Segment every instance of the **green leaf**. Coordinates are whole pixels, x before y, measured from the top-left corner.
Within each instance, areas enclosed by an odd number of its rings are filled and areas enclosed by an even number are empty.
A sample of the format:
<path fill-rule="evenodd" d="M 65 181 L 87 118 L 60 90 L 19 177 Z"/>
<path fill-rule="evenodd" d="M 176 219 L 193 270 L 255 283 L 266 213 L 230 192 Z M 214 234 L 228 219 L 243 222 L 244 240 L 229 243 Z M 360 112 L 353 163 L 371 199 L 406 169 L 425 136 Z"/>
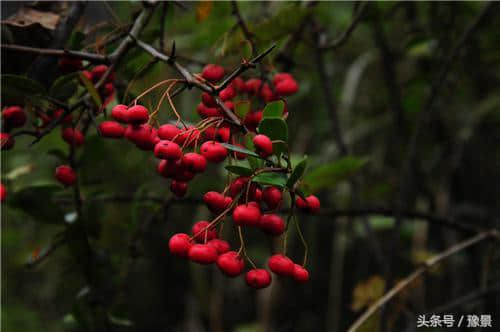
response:
<path fill-rule="evenodd" d="M 251 156 L 247 156 L 247 160 L 250 166 L 253 170 L 255 170 L 261 167 L 262 163 L 263 160 L 259 158 Z M 255 148 L 252 140 L 252 136 L 250 135 L 246 135 L 245 138 L 246 145 L 249 149 L 254 150 L 255 150 Z"/>
<path fill-rule="evenodd" d="M 101 107 L 102 103 L 101 99 L 99 95 L 99 94 L 91 81 L 87 79 L 87 78 L 81 71 L 79 75 L 79 76 L 84 85 L 98 107 Z"/>
<path fill-rule="evenodd" d="M 288 141 L 288 127 L 286 123 L 283 119 L 277 118 L 268 118 L 262 120 L 258 126 L 258 130 L 259 134 L 263 134 L 269 137 L 272 141 L 279 140 L 286 142 Z"/>
<path fill-rule="evenodd" d="M 270 172 L 265 172 L 267 173 L 262 173 L 252 178 L 252 181 L 255 182 L 267 185 L 272 185 L 276 186 L 281 187 L 281 188 L 285 186 L 287 182 L 287 178 L 285 174 L 284 173 Z"/>
<path fill-rule="evenodd" d="M 246 156 L 250 156 L 259 157 L 259 155 L 252 151 L 236 146 L 226 143 L 221 143 L 223 146 L 229 150 L 244 153 L 248 155 Z"/>
<path fill-rule="evenodd" d="M 360 158 L 352 156 L 347 156 L 337 160 L 326 164 L 315 169 L 306 176 L 303 181 L 308 192 L 309 193 L 314 193 L 324 188 L 331 187 L 351 176 L 361 169 L 368 161 L 366 158 Z"/>
<path fill-rule="evenodd" d="M 263 112 L 263 119 L 272 118 L 282 118 L 284 109 L 284 103 L 282 100 L 278 100 L 267 104 L 264 109 Z"/>
<path fill-rule="evenodd" d="M 78 86 L 76 79 L 79 77 L 79 73 L 75 72 L 67 75 L 62 76 L 55 80 L 50 89 L 49 93 L 52 97 L 62 99 L 68 99 L 76 93 Z"/>
<path fill-rule="evenodd" d="M 225 167 L 226 171 L 227 169 L 228 171 L 241 176 L 249 176 L 253 174 L 253 170 L 249 168 L 241 166 L 229 165 Z"/>
<path fill-rule="evenodd" d="M 59 205 L 54 203 L 51 199 L 54 193 L 61 190 L 61 185 L 56 185 L 49 184 L 45 185 L 39 185 L 25 188 L 15 193 L 10 202 L 12 205 L 21 209 L 36 220 L 46 223 L 62 224 L 64 221 L 64 213 L 59 207 Z"/>
<path fill-rule="evenodd" d="M 307 167 L 307 156 L 306 158 L 299 162 L 294 168 L 287 182 L 286 186 L 289 188 L 293 188 L 293 187 L 298 180 L 302 177 Z"/>
<path fill-rule="evenodd" d="M 43 95 L 47 93 L 45 88 L 38 82 L 34 80 L 28 78 L 24 76 L 13 75 L 9 74 L 1 75 L 1 88 L 2 104 L 9 104 L 24 103 L 26 99 L 31 99 L 32 97 L 37 96 Z"/>
<path fill-rule="evenodd" d="M 251 105 L 249 101 L 240 101 L 235 104 L 235 112 L 240 118 L 244 119 L 247 114 L 250 110 Z"/>

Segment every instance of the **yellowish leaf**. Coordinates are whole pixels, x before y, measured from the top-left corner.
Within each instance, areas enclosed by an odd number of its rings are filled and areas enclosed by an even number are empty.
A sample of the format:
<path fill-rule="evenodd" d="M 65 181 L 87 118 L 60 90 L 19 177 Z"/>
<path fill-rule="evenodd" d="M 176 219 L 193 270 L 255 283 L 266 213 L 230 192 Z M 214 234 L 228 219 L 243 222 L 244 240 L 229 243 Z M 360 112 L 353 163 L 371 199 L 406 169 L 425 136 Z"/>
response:
<path fill-rule="evenodd" d="M 357 312 L 364 308 L 369 306 L 382 296 L 385 288 L 385 280 L 379 276 L 375 275 L 366 280 L 361 282 L 356 285 L 353 291 L 353 301 L 351 305 L 351 310 Z"/>

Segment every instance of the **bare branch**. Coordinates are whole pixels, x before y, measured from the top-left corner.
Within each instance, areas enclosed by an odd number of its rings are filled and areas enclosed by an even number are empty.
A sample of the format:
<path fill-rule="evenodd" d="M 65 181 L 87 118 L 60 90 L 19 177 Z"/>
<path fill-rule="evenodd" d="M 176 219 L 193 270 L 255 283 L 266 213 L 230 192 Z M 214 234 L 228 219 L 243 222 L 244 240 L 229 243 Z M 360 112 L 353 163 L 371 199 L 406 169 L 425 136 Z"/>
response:
<path fill-rule="evenodd" d="M 109 64 L 110 60 L 108 56 L 104 55 L 78 51 L 66 50 L 43 48 L 39 48 L 29 47 L 21 45 L 9 44 L 5 44 L 1 45 L 2 50 L 17 52 L 31 53 L 40 55 L 44 55 L 60 57 L 71 57 L 89 61 L 93 63 L 100 63 Z"/>
<path fill-rule="evenodd" d="M 252 56 L 254 56 L 257 51 L 255 43 L 253 39 L 254 35 L 253 33 L 249 31 L 248 27 L 241 14 L 238 7 L 237 1 L 233 0 L 231 1 L 232 7 L 232 14 L 236 17 L 237 21 L 237 23 L 241 29 L 244 35 L 246 40 L 250 43 L 252 50 Z"/>

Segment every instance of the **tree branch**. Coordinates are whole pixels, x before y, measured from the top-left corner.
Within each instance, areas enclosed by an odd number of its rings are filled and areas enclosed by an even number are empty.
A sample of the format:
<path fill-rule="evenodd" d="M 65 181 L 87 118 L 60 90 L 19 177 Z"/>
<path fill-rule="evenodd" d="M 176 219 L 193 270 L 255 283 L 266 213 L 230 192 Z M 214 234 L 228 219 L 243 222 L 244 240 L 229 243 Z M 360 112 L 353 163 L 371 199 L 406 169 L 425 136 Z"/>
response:
<path fill-rule="evenodd" d="M 5 44 L 1 45 L 2 50 L 17 52 L 31 53 L 40 55 L 44 55 L 60 57 L 72 57 L 80 59 L 89 61 L 93 63 L 100 63 L 109 64 L 110 60 L 108 56 L 104 55 L 97 54 L 79 51 L 44 48 L 37 48 L 20 45 L 10 44 Z"/>
<path fill-rule="evenodd" d="M 367 2 L 361 2 L 360 6 L 359 6 L 351 23 L 345 31 L 338 37 L 327 45 L 320 46 L 320 49 L 325 50 L 332 50 L 336 49 L 340 47 L 348 40 L 352 33 L 355 29 L 363 16 L 365 9 L 367 5 Z"/>
<path fill-rule="evenodd" d="M 369 318 L 382 307 L 386 304 L 400 292 L 406 288 L 415 280 L 437 264 L 453 255 L 466 249 L 487 239 L 494 237 L 498 239 L 498 231 L 494 230 L 489 230 L 491 231 L 482 232 L 471 238 L 459 243 L 436 255 L 425 261 L 421 267 L 417 269 L 403 280 L 399 282 L 390 290 L 367 309 L 350 327 L 347 332 L 353 332 L 359 329 L 368 318 Z"/>
<path fill-rule="evenodd" d="M 254 56 L 255 55 L 257 51 L 255 43 L 253 39 L 254 34 L 253 33 L 249 31 L 248 27 L 241 14 L 238 7 L 237 1 L 233 0 L 231 1 L 232 7 L 232 14 L 236 17 L 237 21 L 237 23 L 241 29 L 244 35 L 246 40 L 250 43 L 252 50 L 252 56 Z"/>

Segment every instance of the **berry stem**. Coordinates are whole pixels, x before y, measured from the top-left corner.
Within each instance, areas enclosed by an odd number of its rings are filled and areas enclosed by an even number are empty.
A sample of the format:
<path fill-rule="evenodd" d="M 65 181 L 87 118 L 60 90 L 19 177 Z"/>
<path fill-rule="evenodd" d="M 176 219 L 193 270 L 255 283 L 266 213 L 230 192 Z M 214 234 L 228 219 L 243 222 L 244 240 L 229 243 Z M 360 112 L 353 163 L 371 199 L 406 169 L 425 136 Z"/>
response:
<path fill-rule="evenodd" d="M 303 262 L 302 266 L 305 267 L 307 262 L 308 250 L 308 246 L 303 235 L 299 224 L 298 219 L 295 215 L 293 219 L 293 220 L 295 224 L 297 231 L 298 234 L 304 247 L 304 255 Z"/>

